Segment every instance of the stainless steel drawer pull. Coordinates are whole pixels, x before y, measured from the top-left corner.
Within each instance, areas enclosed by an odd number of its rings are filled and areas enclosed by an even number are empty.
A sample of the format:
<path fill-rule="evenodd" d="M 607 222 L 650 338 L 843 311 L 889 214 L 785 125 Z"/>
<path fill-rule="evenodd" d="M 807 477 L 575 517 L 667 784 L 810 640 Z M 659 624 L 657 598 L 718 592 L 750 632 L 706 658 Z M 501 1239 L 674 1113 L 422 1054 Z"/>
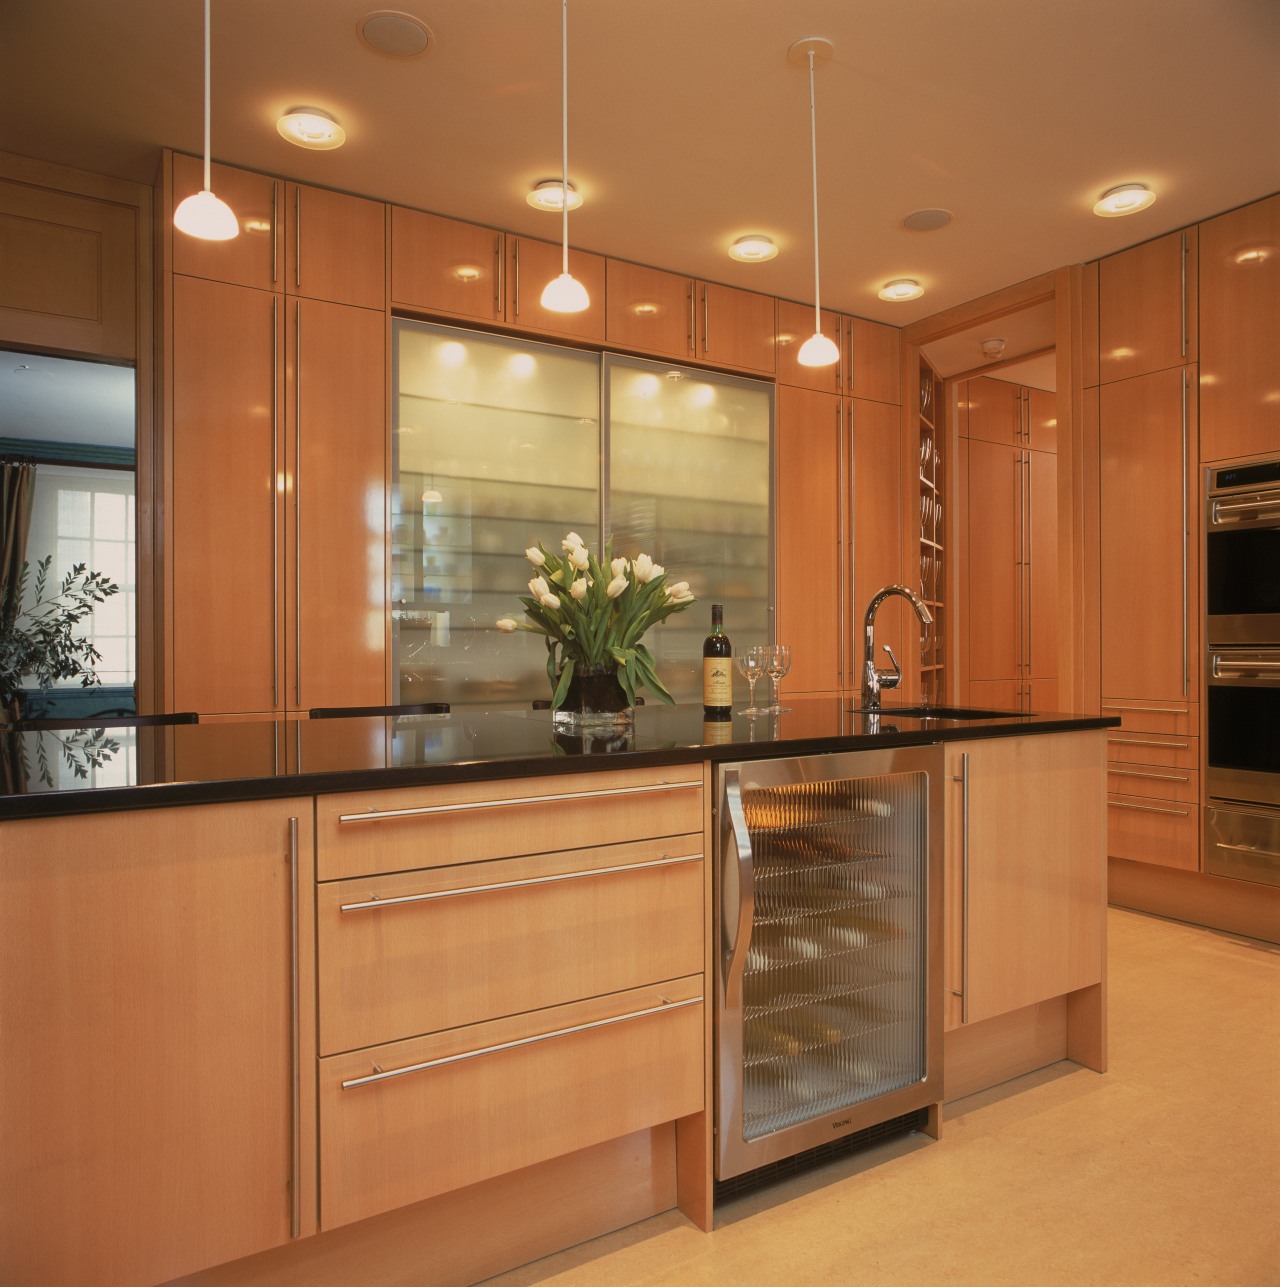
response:
<path fill-rule="evenodd" d="M 1134 711 L 1167 715 L 1185 715 L 1189 714 L 1189 708 L 1159 707 L 1103 702 L 1100 707 L 1105 710 L 1128 711 Z"/>
<path fill-rule="evenodd" d="M 476 886 L 455 888 L 387 898 L 372 897 L 367 901 L 340 905 L 339 911 L 343 913 L 391 907 L 400 905 L 549 884 L 584 878 L 701 861 L 704 856 L 700 853 L 686 856 L 668 857 L 629 864 L 575 871 L 559 874 Z"/>
<path fill-rule="evenodd" d="M 1107 806 L 1119 808 L 1185 817 L 1189 816 L 1189 811 L 1185 810 L 1173 809 L 1139 805 L 1109 800 Z"/>
<path fill-rule="evenodd" d="M 383 1070 L 374 1065 L 375 1071 L 366 1076 L 343 1081 L 340 1088 L 346 1090 L 472 1059 L 638 1019 L 669 1011 L 703 1003 L 703 996 L 677 1001 L 669 1001 L 664 998 L 661 1005 L 536 1035 L 397 1068 Z"/>
<path fill-rule="evenodd" d="M 390 810 L 340 815 L 338 819 L 340 824 L 374 821 L 417 816 L 425 816 L 488 809 L 550 803 L 644 793 L 692 789 L 701 789 L 701 781 L 691 781 L 546 795 Z"/>
<path fill-rule="evenodd" d="M 1124 738 L 1107 738 L 1108 745 L 1124 745 L 1158 747 L 1176 749 L 1190 749 L 1190 743 L 1184 741 L 1180 742 L 1153 740 L 1155 739 Z"/>
<path fill-rule="evenodd" d="M 1214 848 L 1243 853 L 1258 857 L 1274 859 L 1280 859 L 1280 853 L 1248 845 L 1234 844 L 1216 840 L 1213 845 Z"/>
<path fill-rule="evenodd" d="M 1108 773 L 1112 775 L 1133 777 L 1163 781 L 1187 783 L 1190 779 L 1185 775 L 1155 773 L 1144 771 L 1114 768 L 1109 768 Z"/>
<path fill-rule="evenodd" d="M 1260 672 L 1280 670 L 1280 661 L 1264 660 L 1237 661 L 1224 659 L 1215 654 L 1212 663 L 1212 677 L 1217 678 L 1235 678 L 1256 674 Z"/>
<path fill-rule="evenodd" d="M 1218 523 L 1222 516 L 1254 512 L 1259 519 L 1280 515 L 1280 499 L 1266 496 L 1258 496 L 1244 500 L 1230 501 L 1213 501 L 1211 522 Z"/>

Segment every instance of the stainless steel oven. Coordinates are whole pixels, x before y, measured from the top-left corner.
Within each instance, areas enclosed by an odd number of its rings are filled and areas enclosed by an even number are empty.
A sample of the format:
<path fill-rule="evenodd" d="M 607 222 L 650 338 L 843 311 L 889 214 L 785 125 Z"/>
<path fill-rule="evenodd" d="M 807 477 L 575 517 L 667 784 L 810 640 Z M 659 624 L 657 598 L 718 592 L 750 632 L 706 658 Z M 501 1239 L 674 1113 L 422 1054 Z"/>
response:
<path fill-rule="evenodd" d="M 1210 645 L 1280 645 L 1280 459 L 1271 461 L 1212 469 L 1208 472 L 1205 512 L 1207 640 Z"/>

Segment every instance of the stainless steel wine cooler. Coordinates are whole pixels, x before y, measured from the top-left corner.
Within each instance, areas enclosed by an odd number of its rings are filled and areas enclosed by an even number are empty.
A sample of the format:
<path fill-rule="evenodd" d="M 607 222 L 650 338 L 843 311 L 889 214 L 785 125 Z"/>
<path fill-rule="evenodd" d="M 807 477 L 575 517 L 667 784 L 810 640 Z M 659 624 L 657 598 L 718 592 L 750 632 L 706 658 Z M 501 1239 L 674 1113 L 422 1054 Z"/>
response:
<path fill-rule="evenodd" d="M 717 1179 L 724 1181 L 941 1101 L 942 748 L 925 746 L 728 764 L 718 768 L 717 959 Z"/>

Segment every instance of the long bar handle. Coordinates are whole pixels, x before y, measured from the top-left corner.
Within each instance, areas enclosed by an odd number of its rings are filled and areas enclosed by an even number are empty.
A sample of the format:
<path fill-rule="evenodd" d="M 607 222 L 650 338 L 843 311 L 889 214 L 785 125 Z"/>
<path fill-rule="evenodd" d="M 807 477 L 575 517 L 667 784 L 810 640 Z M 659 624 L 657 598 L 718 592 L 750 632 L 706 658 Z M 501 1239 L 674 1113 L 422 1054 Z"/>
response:
<path fill-rule="evenodd" d="M 1265 671 L 1280 670 L 1280 661 L 1263 660 L 1249 661 L 1239 661 L 1225 660 L 1219 655 L 1215 654 L 1212 661 L 1212 678 L 1237 678 Z"/>
<path fill-rule="evenodd" d="M 279 641 L 280 571 L 278 501 L 279 483 L 279 421 L 278 410 L 279 388 L 279 308 L 277 296 L 272 297 L 272 365 L 271 388 L 271 483 L 272 561 L 272 660 L 273 708 L 280 705 L 280 645 Z"/>
<path fill-rule="evenodd" d="M 520 271 L 519 250 L 520 240 L 516 236 L 512 242 L 513 280 L 513 296 L 514 318 L 518 318 L 520 313 Z"/>
<path fill-rule="evenodd" d="M 385 1081 L 402 1076 L 528 1046 L 546 1041 L 599 1029 L 702 1003 L 705 998 L 698 996 L 682 1000 L 671 1001 L 664 999 L 661 1005 L 555 1030 L 410 1065 L 384 1070 L 375 1065 L 373 1074 L 342 1081 L 341 1089 L 346 1090 Z"/>
<path fill-rule="evenodd" d="M 1188 344 L 1188 301 L 1187 294 L 1188 272 L 1187 266 L 1188 250 L 1187 237 L 1185 230 L 1181 235 L 1181 356 L 1185 358 L 1187 354 Z"/>
<path fill-rule="evenodd" d="M 1185 817 L 1189 816 L 1188 810 L 1184 810 L 1154 807 L 1109 800 L 1108 807 L 1112 807 Z"/>
<path fill-rule="evenodd" d="M 292 1083 L 291 1199 L 290 1238 L 299 1238 L 301 1232 L 301 1052 L 300 1015 L 301 1005 L 300 986 L 301 970 L 300 966 L 299 819 L 293 816 L 289 820 L 289 855 L 291 920 L 291 1061 Z"/>
<path fill-rule="evenodd" d="M 688 293 L 689 305 L 688 334 L 688 351 L 691 356 L 696 356 L 696 296 L 697 284 L 693 279 L 689 279 L 689 289 Z"/>
<path fill-rule="evenodd" d="M 302 229 L 302 185 L 295 185 L 295 286 L 300 289 L 301 283 Z"/>
<path fill-rule="evenodd" d="M 1033 548 L 1034 528 L 1034 509 L 1032 467 L 1032 459 L 1029 450 L 1025 453 L 1026 536 L 1026 543 L 1024 555 L 1027 587 L 1026 596 L 1026 672 L 1028 679 L 1033 672 L 1034 650 L 1033 646 L 1034 630 L 1034 552 Z"/>
<path fill-rule="evenodd" d="M 701 782 L 677 782 L 553 794 L 530 797 L 514 797 L 509 799 L 480 801 L 339 815 L 339 824 L 366 822 L 418 816 L 424 816 L 545 803 L 554 803 L 586 799 L 676 790 L 701 789 Z"/>
<path fill-rule="evenodd" d="M 962 944 L 961 977 L 962 1024 L 968 1022 L 969 1004 L 969 934 L 970 888 L 970 756 L 967 752 L 961 755 L 961 775 L 953 776 L 953 781 L 962 783 Z"/>
<path fill-rule="evenodd" d="M 1211 522 L 1216 523 L 1220 521 L 1220 516 L 1254 511 L 1260 519 L 1280 515 L 1280 493 L 1261 496 L 1246 500 L 1223 501 L 1215 500 L 1211 505 Z"/>
<path fill-rule="evenodd" d="M 709 355 L 709 286 L 706 282 L 702 286 L 703 318 L 703 349 L 704 355 Z"/>
<path fill-rule="evenodd" d="M 1184 697 L 1189 693 L 1190 675 L 1189 642 L 1189 590 L 1188 586 L 1190 529 L 1188 483 L 1188 435 L 1189 429 L 1188 376 L 1184 367 L 1182 374 L 1181 405 L 1182 427 L 1182 512 L 1183 528 L 1182 553 L 1182 602 L 1183 618 L 1182 625 L 1183 687 Z M 1183 262 L 1184 284 L 1184 354 L 1186 345 L 1185 324 L 1185 232 L 1183 236 L 1184 253 Z"/>
<path fill-rule="evenodd" d="M 1168 748 L 1175 749 L 1189 749 L 1191 743 L 1184 741 L 1178 742 L 1133 738 L 1107 738 L 1108 745 L 1125 745 Z"/>
<path fill-rule="evenodd" d="M 1189 713 L 1187 708 L 1180 709 L 1176 708 L 1157 707 L 1142 705 L 1132 705 L 1120 703 L 1114 703 L 1102 702 L 1100 708 L 1108 710 L 1131 711 L 1160 714 L 1180 714 L 1185 715 Z"/>
<path fill-rule="evenodd" d="M 749 829 L 742 806 L 739 771 L 731 768 L 724 773 L 725 818 L 722 823 L 721 930 L 727 933 L 733 908 L 727 905 L 731 900 L 726 897 L 724 874 L 729 868 L 729 848 L 732 843 L 736 870 L 737 900 L 737 918 L 732 927 L 734 935 L 732 943 L 722 943 L 724 1007 L 727 1012 L 742 1009 L 742 980 L 754 916 L 754 859 Z"/>
<path fill-rule="evenodd" d="M 852 523 L 847 523 L 846 498 L 844 428 L 844 398 L 837 398 L 836 410 L 837 428 L 837 536 L 838 556 L 837 571 L 838 593 L 838 684 L 843 687 L 846 681 L 846 564 L 851 543 L 847 536 L 852 529 Z M 850 434 L 852 438 L 853 418 L 851 408 L 850 413 Z M 852 570 L 850 566 L 848 579 L 852 580 Z M 852 461 L 852 443 L 849 454 Z"/>
<path fill-rule="evenodd" d="M 340 913 L 378 909 L 408 904 L 550 884 L 579 879 L 701 861 L 704 855 L 699 854 L 672 857 L 607 867 L 580 870 L 571 872 L 482 885 L 462 887 L 387 898 L 373 897 L 366 901 L 339 905 Z"/>
<path fill-rule="evenodd" d="M 301 300 L 295 302 L 295 449 L 293 493 L 295 524 L 295 605 L 295 700 L 301 709 L 302 649 L 302 578 L 301 561 L 302 539 L 302 484 L 301 473 L 302 451 L 302 412 L 303 390 L 301 320 Z"/>
<path fill-rule="evenodd" d="M 1187 783 L 1189 779 L 1188 775 L 1166 774 L 1156 773 L 1131 769 L 1109 768 L 1108 773 L 1112 775 L 1132 777 L 1170 782 Z"/>
<path fill-rule="evenodd" d="M 279 203 L 279 180 L 273 180 L 271 228 L 272 274 L 273 285 L 278 279 Z"/>
<path fill-rule="evenodd" d="M 1280 859 L 1280 852 L 1268 850 L 1248 845 L 1235 844 L 1218 841 L 1213 843 L 1215 848 L 1244 853 L 1260 857 L 1275 859 Z"/>

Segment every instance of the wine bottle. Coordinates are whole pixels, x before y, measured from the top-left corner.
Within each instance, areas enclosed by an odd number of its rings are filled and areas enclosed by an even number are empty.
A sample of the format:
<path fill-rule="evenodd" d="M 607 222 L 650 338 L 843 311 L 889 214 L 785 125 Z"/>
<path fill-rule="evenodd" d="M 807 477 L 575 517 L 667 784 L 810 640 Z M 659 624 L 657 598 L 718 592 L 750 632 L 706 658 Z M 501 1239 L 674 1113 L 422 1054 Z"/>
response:
<path fill-rule="evenodd" d="M 712 628 L 703 645 L 703 688 L 704 720 L 725 721 L 732 719 L 732 649 L 730 639 L 723 631 L 723 605 L 712 604 Z"/>

